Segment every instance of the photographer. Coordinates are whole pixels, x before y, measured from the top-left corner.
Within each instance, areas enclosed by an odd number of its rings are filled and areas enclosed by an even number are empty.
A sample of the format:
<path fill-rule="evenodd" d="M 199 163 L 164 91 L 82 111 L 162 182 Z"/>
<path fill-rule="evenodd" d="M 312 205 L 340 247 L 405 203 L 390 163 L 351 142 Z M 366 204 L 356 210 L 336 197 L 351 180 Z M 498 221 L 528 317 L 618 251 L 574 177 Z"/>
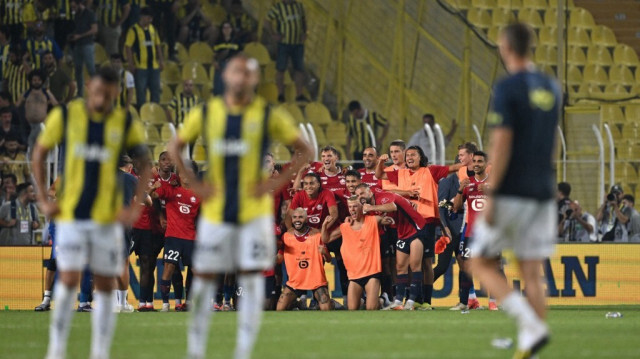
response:
<path fill-rule="evenodd" d="M 560 182 L 557 186 L 557 191 L 556 196 L 558 208 L 559 222 L 562 221 L 565 213 L 570 207 L 571 201 L 570 197 L 571 191 L 571 185 L 566 182 Z"/>
<path fill-rule="evenodd" d="M 624 194 L 622 188 L 615 184 L 605 198 L 603 203 L 598 210 L 596 217 L 598 223 L 599 233 L 602 237 L 601 241 L 628 242 L 628 237 L 627 224 L 631 218 L 632 208 L 627 206 L 622 206 L 622 199 Z"/>
<path fill-rule="evenodd" d="M 640 242 L 640 213 L 634 208 L 635 200 L 634 196 L 628 194 L 623 196 L 622 201 L 623 206 L 631 209 L 631 213 L 627 228 L 628 228 L 628 232 L 629 242 L 633 242 L 637 243 Z"/>
<path fill-rule="evenodd" d="M 581 242 L 585 243 L 597 241 L 596 224 L 596 219 L 590 214 L 586 212 L 583 212 L 581 207 L 577 201 L 570 201 L 568 207 L 564 213 L 562 213 L 561 221 L 558 228 L 559 235 L 562 241 L 567 242 Z"/>

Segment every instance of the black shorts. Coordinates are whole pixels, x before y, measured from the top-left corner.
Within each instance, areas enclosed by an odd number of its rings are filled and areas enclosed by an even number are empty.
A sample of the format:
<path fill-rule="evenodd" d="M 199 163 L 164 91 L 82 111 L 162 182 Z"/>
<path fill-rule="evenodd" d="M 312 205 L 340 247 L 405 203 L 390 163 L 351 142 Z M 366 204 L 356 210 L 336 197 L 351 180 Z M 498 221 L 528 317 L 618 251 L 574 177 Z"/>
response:
<path fill-rule="evenodd" d="M 342 238 L 339 238 L 331 242 L 326 245 L 327 249 L 332 253 L 339 254 L 342 243 Z"/>
<path fill-rule="evenodd" d="M 322 286 L 312 290 L 310 288 L 309 290 L 305 289 L 295 289 L 289 286 L 290 285 L 285 285 L 285 287 L 289 289 L 295 293 L 296 297 L 299 297 L 306 294 L 309 291 L 311 291 L 314 296 L 316 294 L 314 293 L 318 290 L 322 288 L 325 288 L 328 292 L 328 286 Z"/>
<path fill-rule="evenodd" d="M 406 239 L 397 239 L 395 243 L 395 250 L 406 254 L 410 254 L 410 250 L 411 244 L 414 240 L 419 240 L 423 242 L 421 237 L 420 236 L 420 232 L 419 232 L 414 235 Z"/>
<path fill-rule="evenodd" d="M 164 237 L 160 234 L 155 234 L 150 230 L 145 230 L 133 228 L 132 233 L 132 239 L 134 243 L 133 248 L 137 256 L 143 255 L 157 257 L 164 246 Z"/>
<path fill-rule="evenodd" d="M 467 260 L 471 258 L 470 244 L 471 238 L 469 237 L 462 237 L 459 246 L 458 250 L 458 254 L 462 259 L 463 260 Z"/>
<path fill-rule="evenodd" d="M 381 236 L 380 241 L 380 252 L 382 258 L 387 258 L 395 256 L 395 249 L 397 238 L 397 229 L 391 228 L 386 228 L 385 233 Z"/>
<path fill-rule="evenodd" d="M 353 282 L 357 284 L 364 289 L 369 280 L 374 279 L 381 281 L 382 275 L 382 273 L 376 273 L 371 275 L 364 277 L 356 279 L 350 279 L 350 282 Z"/>
<path fill-rule="evenodd" d="M 430 223 L 425 225 L 425 226 L 419 233 L 424 246 L 424 254 L 423 258 L 434 258 L 435 256 L 436 227 L 437 227 L 435 223 Z"/>
<path fill-rule="evenodd" d="M 292 63 L 294 71 L 304 71 L 304 44 L 286 44 L 278 43 L 277 47 L 276 68 L 279 71 L 286 71 L 288 64 L 289 57 Z"/>
<path fill-rule="evenodd" d="M 56 258 L 51 258 L 47 261 L 46 265 L 46 269 L 50 271 L 56 272 L 57 270 L 57 263 Z"/>
<path fill-rule="evenodd" d="M 172 237 L 166 237 L 164 243 L 165 241 L 164 250 L 164 262 L 172 263 L 179 266 L 181 259 L 184 266 L 190 266 L 192 262 L 192 258 L 194 246 L 194 240 L 189 240 Z"/>
<path fill-rule="evenodd" d="M 134 243 L 132 237 L 132 229 L 125 229 L 124 232 L 124 243 L 123 252 L 124 258 L 128 258 L 133 251 L 134 249 Z"/>

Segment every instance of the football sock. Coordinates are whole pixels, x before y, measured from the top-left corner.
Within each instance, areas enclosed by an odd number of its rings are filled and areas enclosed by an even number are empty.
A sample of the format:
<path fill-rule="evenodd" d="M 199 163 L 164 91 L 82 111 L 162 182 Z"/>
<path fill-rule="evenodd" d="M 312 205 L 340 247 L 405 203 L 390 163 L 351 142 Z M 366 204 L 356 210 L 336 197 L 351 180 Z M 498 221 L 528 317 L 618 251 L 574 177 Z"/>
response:
<path fill-rule="evenodd" d="M 399 274 L 397 275 L 396 284 L 396 295 L 395 299 L 398 300 L 402 302 L 404 298 L 405 295 L 405 291 L 408 283 L 409 277 L 408 279 L 408 274 Z"/>
<path fill-rule="evenodd" d="M 489 302 L 491 303 L 495 303 L 496 301 L 496 299 L 490 296 L 489 298 Z"/>
<path fill-rule="evenodd" d="M 118 297 L 118 305 L 122 306 L 124 307 L 127 303 L 127 290 L 119 290 L 117 291 Z"/>
<path fill-rule="evenodd" d="M 80 302 L 87 302 L 87 304 L 91 303 L 92 299 L 92 276 L 91 271 L 85 270 L 82 275 L 80 286 Z"/>
<path fill-rule="evenodd" d="M 190 267 L 189 267 L 187 271 L 187 273 L 185 283 L 185 303 L 189 296 L 193 278 L 193 273 Z"/>
<path fill-rule="evenodd" d="M 100 358 L 108 358 L 115 325 L 116 317 L 114 311 L 114 303 L 113 292 L 96 291 L 95 298 L 95 308 L 92 313 L 92 325 L 91 348 L 91 357 Z"/>
<path fill-rule="evenodd" d="M 421 298 L 422 282 L 421 284 L 422 280 L 423 273 L 421 272 L 412 272 L 411 275 L 411 279 L 409 287 L 410 287 L 409 299 L 416 301 L 420 296 Z"/>
<path fill-rule="evenodd" d="M 346 267 L 344 265 L 344 261 L 341 259 L 336 261 L 337 266 L 339 271 L 340 279 L 340 285 L 343 296 L 346 298 L 348 291 L 349 281 L 347 275 Z"/>
<path fill-rule="evenodd" d="M 464 271 L 460 271 L 460 302 L 465 305 L 467 305 L 470 297 L 470 290 L 473 284 L 471 279 L 468 274 L 467 275 Z"/>
<path fill-rule="evenodd" d="M 517 320 L 518 324 L 531 323 L 535 323 L 540 321 L 537 315 L 526 300 L 516 291 L 512 291 L 511 293 L 507 295 L 503 301 L 503 308 L 509 315 Z"/>
<path fill-rule="evenodd" d="M 223 288 L 224 298 L 224 303 L 226 304 L 230 304 L 231 302 L 231 298 L 233 297 L 233 293 L 234 289 L 233 286 L 225 284 Z"/>
<path fill-rule="evenodd" d="M 469 299 L 477 299 L 477 298 L 473 282 L 471 282 L 471 286 L 469 290 Z"/>
<path fill-rule="evenodd" d="M 204 357 L 209 329 L 210 320 L 212 312 L 209 307 L 210 302 L 214 292 L 216 291 L 215 286 L 215 281 L 196 277 L 194 279 L 191 293 L 192 297 L 190 299 L 192 303 L 192 307 L 188 333 L 188 354 L 198 358 Z"/>
<path fill-rule="evenodd" d="M 422 287 L 423 297 L 425 303 L 431 304 L 431 302 L 433 291 L 433 285 L 424 284 Z"/>
<path fill-rule="evenodd" d="M 265 277 L 260 273 L 252 273 L 250 274 L 242 274 L 238 276 L 239 284 L 244 290 L 240 305 L 238 316 L 238 324 L 237 343 L 235 353 L 235 359 L 249 359 L 255 343 L 260 327 L 262 314 L 262 310 L 265 294 Z"/>
<path fill-rule="evenodd" d="M 184 294 L 183 276 L 182 275 L 178 266 L 174 272 L 171 279 L 172 284 L 174 288 L 174 298 L 177 299 L 182 299 Z"/>
<path fill-rule="evenodd" d="M 169 301 L 169 296 L 171 284 L 171 280 L 164 280 L 164 279 L 160 281 L 160 289 L 163 303 L 168 303 Z"/>
<path fill-rule="evenodd" d="M 44 293 L 43 300 L 42 304 L 49 305 L 51 301 L 52 292 L 51 291 L 45 290 Z"/>
<path fill-rule="evenodd" d="M 61 358 L 65 357 L 68 337 L 71 320 L 74 312 L 72 309 L 75 302 L 76 292 L 75 286 L 70 288 L 59 282 L 55 292 L 55 307 L 51 316 L 49 344 L 47 358 Z"/>

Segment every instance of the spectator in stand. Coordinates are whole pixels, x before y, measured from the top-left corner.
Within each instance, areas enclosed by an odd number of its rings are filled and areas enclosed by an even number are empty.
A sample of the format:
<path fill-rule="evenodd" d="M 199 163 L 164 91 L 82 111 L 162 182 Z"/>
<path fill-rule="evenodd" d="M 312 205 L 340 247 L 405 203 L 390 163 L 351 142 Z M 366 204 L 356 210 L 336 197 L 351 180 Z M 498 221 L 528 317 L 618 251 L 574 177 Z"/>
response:
<path fill-rule="evenodd" d="M 3 88 L 3 82 L 5 77 L 4 72 L 5 67 L 9 57 L 10 44 L 9 39 L 9 32 L 7 26 L 0 26 L 0 89 Z"/>
<path fill-rule="evenodd" d="M 213 48 L 215 53 L 215 61 L 213 65 L 215 68 L 213 94 L 217 96 L 221 95 L 224 91 L 224 83 L 222 79 L 222 73 L 229 59 L 238 53 L 242 49 L 235 38 L 234 30 L 230 22 L 224 22 L 221 27 L 221 35 Z"/>
<path fill-rule="evenodd" d="M 252 41 L 252 36 L 256 29 L 256 21 L 246 13 L 243 7 L 241 0 L 233 0 L 231 4 L 230 11 L 227 16 L 226 21 L 232 24 L 237 39 L 240 44 L 243 44 Z"/>
<path fill-rule="evenodd" d="M 46 118 L 49 107 L 58 105 L 58 102 L 50 91 L 43 87 L 45 76 L 40 70 L 33 70 L 28 77 L 30 88 L 24 94 L 17 104 L 18 107 L 24 104 L 25 110 L 25 117 L 31 128 L 27 142 L 30 149 L 33 146 L 41 130 L 40 126 Z"/>
<path fill-rule="evenodd" d="M 111 55 L 119 52 L 118 46 L 122 31 L 122 25 L 128 18 L 131 9 L 130 0 L 97 0 L 99 20 L 100 27 L 99 28 L 101 41 L 104 45 L 107 54 Z"/>
<path fill-rule="evenodd" d="M 177 127 L 182 125 L 187 115 L 191 109 L 200 103 L 200 99 L 194 92 L 194 85 L 191 79 L 183 80 L 183 89 L 181 93 L 174 96 L 171 102 L 166 109 L 168 119 Z"/>
<path fill-rule="evenodd" d="M 54 17 L 54 37 L 63 52 L 65 50 L 69 36 L 73 31 L 75 25 L 74 22 L 74 13 L 71 6 L 72 0 L 57 0 L 57 8 Z"/>
<path fill-rule="evenodd" d="M 179 30 L 178 41 L 186 46 L 194 42 L 204 41 L 212 45 L 215 34 L 215 27 L 211 21 L 203 12 L 200 0 L 188 0 L 186 4 L 181 8 L 178 16 L 179 18 Z"/>
<path fill-rule="evenodd" d="M 142 0 L 130 0 L 130 11 L 128 16 L 125 20 L 121 27 L 122 27 L 122 34 L 126 34 L 130 28 L 139 22 Z M 121 36 L 120 43 L 124 40 Z"/>
<path fill-rule="evenodd" d="M 11 94 L 11 101 L 15 103 L 19 100 L 21 96 L 28 88 L 27 74 L 31 71 L 31 65 L 29 62 L 29 54 L 25 52 L 18 46 L 12 45 L 9 51 L 9 60 L 3 70 L 4 79 L 3 84 L 3 89 L 7 91 Z"/>
<path fill-rule="evenodd" d="M 4 138 L 2 160 L 2 175 L 13 174 L 16 178 L 16 184 L 21 184 L 27 181 L 30 177 L 29 165 L 27 161 L 26 152 L 19 150 L 19 143 L 17 138 L 10 136 Z"/>
<path fill-rule="evenodd" d="M 595 217 L 587 212 L 583 212 L 581 207 L 577 201 L 571 201 L 566 211 L 562 215 L 558 229 L 560 238 L 565 242 L 581 242 L 585 243 L 597 241 L 597 225 Z"/>
<path fill-rule="evenodd" d="M 352 155 L 352 160 L 358 161 L 362 160 L 362 153 L 365 148 L 373 146 L 371 137 L 367 129 L 368 124 L 371 128 L 376 139 L 376 145 L 381 145 L 387 136 L 389 128 L 389 124 L 386 119 L 376 112 L 363 108 L 359 102 L 354 100 L 349 103 L 348 110 L 350 115 L 347 122 L 348 129 L 346 150 L 347 154 Z M 382 128 L 382 134 L 379 134 L 379 128 Z"/>
<path fill-rule="evenodd" d="M 17 186 L 17 198 L 3 204 L 0 208 L 0 245 L 31 245 L 36 244 L 33 239 L 33 231 L 40 228 L 39 213 L 35 204 L 36 200 L 34 186 L 30 183 L 26 182 Z"/>
<path fill-rule="evenodd" d="M 558 214 L 559 222 L 563 220 L 563 216 L 565 215 L 566 211 L 570 209 L 570 206 L 572 202 L 570 198 L 571 190 L 571 185 L 566 182 L 560 182 L 557 186 L 557 191 L 556 195 L 558 208 Z"/>
<path fill-rule="evenodd" d="M 10 137 L 18 139 L 19 145 L 20 150 L 26 150 L 26 139 L 22 135 L 21 131 L 15 127 L 12 119 L 13 113 L 9 107 L 2 107 L 0 110 L 0 147 L 4 147 L 4 141 Z"/>
<path fill-rule="evenodd" d="M 15 198 L 16 196 L 17 179 L 15 175 L 11 173 L 4 175 L 2 175 L 2 183 L 0 201 L 0 205 L 1 205 Z"/>
<path fill-rule="evenodd" d="M 628 238 L 627 225 L 630 219 L 632 208 L 622 205 L 622 200 L 624 193 L 620 186 L 614 185 L 604 199 L 603 203 L 598 210 L 596 217 L 598 224 L 599 234 L 602 235 L 601 241 L 628 242 Z"/>
<path fill-rule="evenodd" d="M 640 242 L 640 213 L 634 208 L 635 200 L 634 196 L 628 194 L 623 196 L 622 202 L 624 207 L 631 209 L 630 219 L 628 223 L 628 232 L 629 242 Z"/>
<path fill-rule="evenodd" d="M 89 76 L 95 75 L 95 48 L 94 44 L 96 35 L 98 31 L 97 19 L 94 11 L 87 7 L 87 0 L 72 0 L 71 5 L 72 10 L 75 14 L 75 27 L 68 39 L 73 46 L 73 58 L 78 96 L 82 98 L 84 90 L 84 80 L 83 67 L 86 66 Z"/>
<path fill-rule="evenodd" d="M 8 27 L 11 42 L 13 45 L 20 43 L 23 38 L 25 32 L 23 18 L 23 8 L 29 2 L 26 0 L 5 0 L 1 2 L 3 8 L 1 11 L 3 15 L 1 23 Z"/>
<path fill-rule="evenodd" d="M 133 96 L 135 89 L 135 83 L 133 75 L 128 71 L 124 69 L 123 64 L 123 60 L 122 55 L 118 53 L 113 53 L 110 57 L 111 66 L 118 72 L 120 79 L 120 92 L 116 104 L 117 107 L 128 109 L 131 104 L 133 100 Z"/>
<path fill-rule="evenodd" d="M 162 39 L 168 44 L 168 56 L 170 60 L 176 60 L 175 52 L 176 26 L 176 15 L 179 9 L 180 1 L 174 0 L 148 0 L 147 5 L 153 11 L 152 16 L 153 25 L 162 35 Z M 141 10 L 141 17 L 143 15 Z"/>
<path fill-rule="evenodd" d="M 294 80 L 296 88 L 296 101 L 308 101 L 302 93 L 303 88 L 304 70 L 304 45 L 307 35 L 307 27 L 305 13 L 302 3 L 294 0 L 283 0 L 274 4 L 268 12 L 268 19 L 267 26 L 274 39 L 278 44 L 276 62 L 276 83 L 279 93 L 278 98 L 279 102 L 285 102 L 284 89 L 284 74 L 287 69 L 289 58 L 291 59 L 294 71 Z"/>
<path fill-rule="evenodd" d="M 45 29 L 43 21 L 38 21 L 35 25 L 31 36 L 25 41 L 25 48 L 29 55 L 34 69 L 41 69 L 43 66 L 43 58 L 46 53 L 51 52 L 57 61 L 61 61 L 63 54 L 55 40 L 45 35 Z"/>
<path fill-rule="evenodd" d="M 43 55 L 42 59 L 43 61 L 43 69 L 44 73 L 47 77 L 47 85 L 45 85 L 51 93 L 60 103 L 65 104 L 72 100 L 76 92 L 76 82 L 72 80 L 70 76 L 62 69 L 58 68 L 56 60 L 52 52 L 46 51 Z"/>
<path fill-rule="evenodd" d="M 160 73 L 163 67 L 163 55 L 159 36 L 155 28 L 152 24 L 153 16 L 150 8 L 146 7 L 141 9 L 139 22 L 129 29 L 125 41 L 125 53 L 128 60 L 129 71 L 134 74 L 136 89 L 137 106 L 140 107 L 146 102 L 146 91 L 149 90 L 151 95 L 151 102 L 159 103 L 161 86 L 160 81 Z"/>
<path fill-rule="evenodd" d="M 440 144 L 435 132 L 435 115 L 428 113 L 423 115 L 423 126 L 413 134 L 407 146 L 417 146 L 421 147 L 423 151 L 430 161 L 430 162 L 434 162 L 436 158 L 436 154 L 438 153 Z M 444 136 L 444 146 L 446 147 L 451 141 L 457 129 L 458 125 L 457 120 L 452 119 L 450 131 Z M 424 127 L 424 125 L 428 125 L 433 130 L 436 153 L 432 153 L 430 144 L 430 140 Z"/>

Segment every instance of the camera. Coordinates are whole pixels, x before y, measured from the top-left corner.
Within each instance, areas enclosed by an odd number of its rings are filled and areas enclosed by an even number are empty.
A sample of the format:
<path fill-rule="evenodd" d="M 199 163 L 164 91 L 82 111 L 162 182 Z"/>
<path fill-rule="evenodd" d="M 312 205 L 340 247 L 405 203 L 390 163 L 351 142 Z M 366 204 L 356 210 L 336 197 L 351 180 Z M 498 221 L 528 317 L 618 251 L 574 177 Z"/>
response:
<path fill-rule="evenodd" d="M 623 193 L 623 192 L 622 188 L 618 185 L 615 185 L 611 187 L 609 194 L 607 194 L 607 201 L 612 202 L 617 200 L 619 194 Z"/>
<path fill-rule="evenodd" d="M 607 196 L 607 200 L 610 201 L 615 201 L 616 199 L 616 195 L 613 193 L 609 193 Z"/>
<path fill-rule="evenodd" d="M 569 216 L 570 218 L 573 213 L 573 209 L 568 209 L 565 211 L 565 215 L 568 219 Z"/>

